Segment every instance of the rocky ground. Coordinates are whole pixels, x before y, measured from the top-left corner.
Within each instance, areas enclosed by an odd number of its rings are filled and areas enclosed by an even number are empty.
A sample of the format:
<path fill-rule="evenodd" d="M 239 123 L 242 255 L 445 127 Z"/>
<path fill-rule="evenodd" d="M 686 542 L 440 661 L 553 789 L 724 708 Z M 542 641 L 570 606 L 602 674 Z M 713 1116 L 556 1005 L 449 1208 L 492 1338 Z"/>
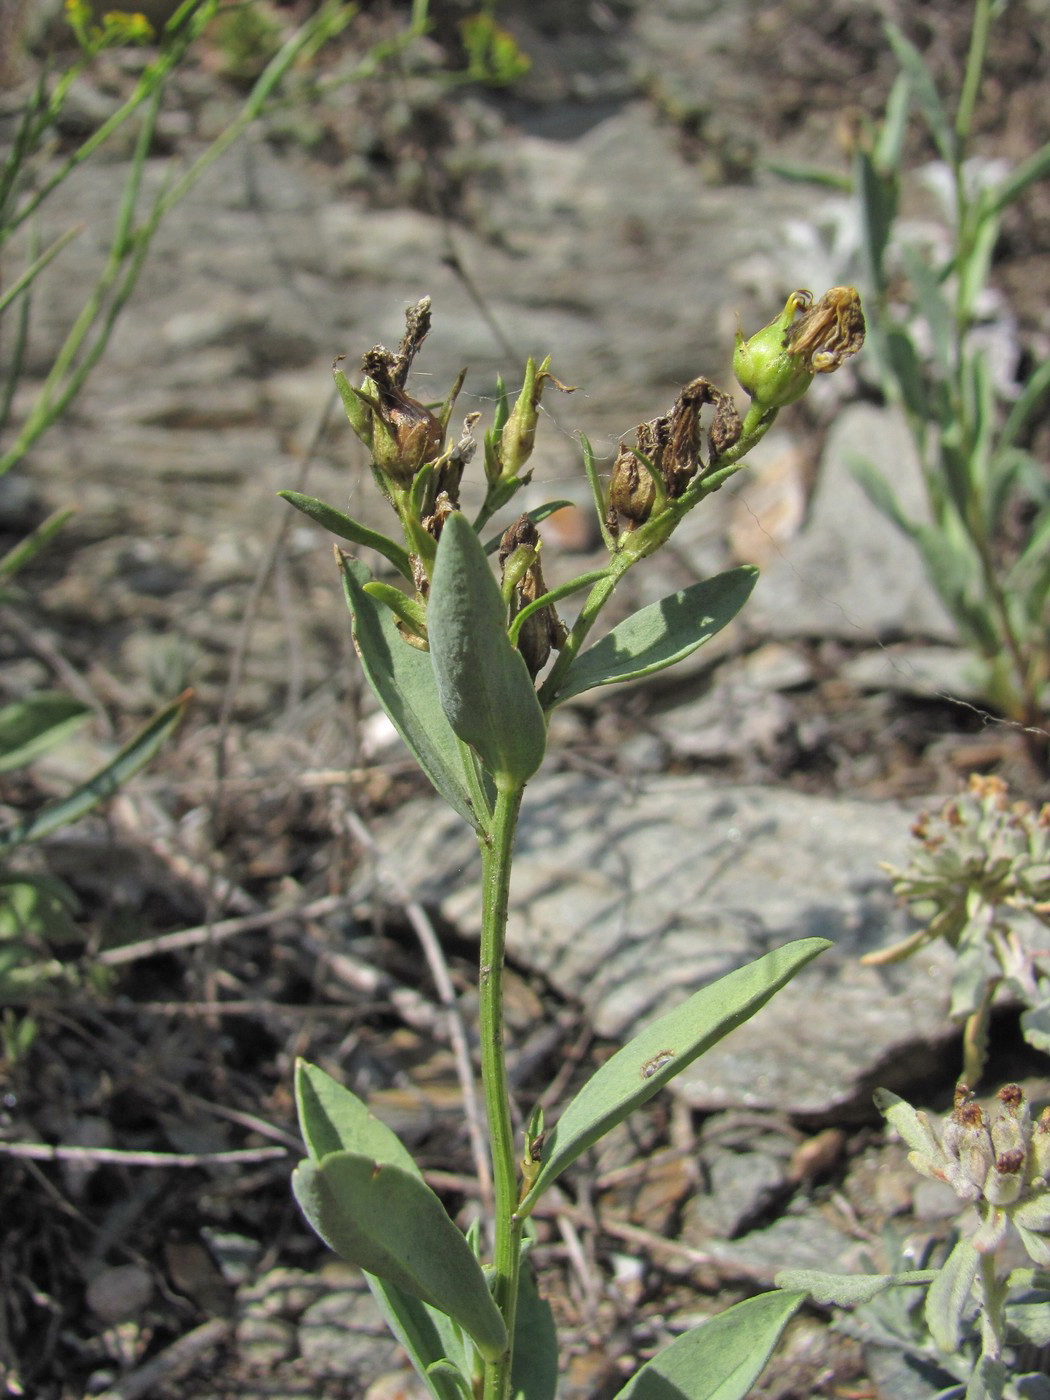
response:
<path fill-rule="evenodd" d="M 291 486 L 379 520 L 358 448 L 330 399 L 331 358 L 399 337 L 404 306 L 431 294 L 435 328 L 418 365 L 435 398 L 469 364 L 463 410 L 490 413 L 498 371 L 513 383 L 527 354 L 548 354 L 572 397 L 549 395 L 536 453 L 536 494 L 586 501 L 576 430 L 608 461 L 618 439 L 700 372 L 725 383 L 736 318 L 755 328 L 800 284 L 818 289 L 858 277 L 859 241 L 850 198 L 783 179 L 775 167 L 804 161 L 842 172 L 851 131 L 880 110 L 894 72 L 875 5 L 838 2 L 507 4 L 504 16 L 534 65 L 511 91 L 450 88 L 458 7 L 435 2 L 436 32 L 397 71 L 316 92 L 259 124 L 169 216 L 103 363 L 68 416 L 0 486 L 0 525 L 14 538 L 47 507 L 73 501 L 79 516 L 31 579 L 32 603 L 5 616 L 3 699 L 38 686 L 75 688 L 99 709 L 100 725 L 2 798 L 30 805 L 97 766 L 100 752 L 188 683 L 197 697 L 175 745 L 105 812 L 52 841 L 47 860 L 83 901 L 75 989 L 32 999 L 40 1033 L 28 1055 L 6 1065 L 0 1141 L 84 1149 L 59 1163 L 0 1157 L 1 1375 L 11 1396 L 384 1397 L 418 1394 L 352 1271 L 325 1256 L 292 1206 L 286 1182 L 298 1150 L 289 1075 L 300 1053 L 338 1073 L 400 1132 L 464 1221 L 478 1194 L 446 1023 L 412 921 L 434 922 L 465 1011 L 471 1008 L 475 927 L 469 835 L 446 818 L 376 715 L 355 667 L 326 538 L 274 498 Z M 886 1266 L 887 1240 L 946 1231 L 953 1206 L 915 1178 L 869 1106 L 877 1082 L 944 1108 L 959 1062 L 939 958 L 878 973 L 857 959 L 907 926 L 877 863 L 903 859 L 914 812 L 974 770 L 1001 772 L 1020 796 L 1047 796 L 1011 729 L 997 722 L 906 544 L 869 506 L 847 471 L 851 455 L 873 457 L 916 500 L 917 465 L 862 360 L 782 416 L 744 476 L 683 526 L 669 549 L 624 581 L 621 613 L 738 561 L 759 563 L 763 579 L 737 626 L 667 677 L 559 713 L 549 764 L 526 805 L 511 931 L 511 1065 L 520 1104 L 556 1104 L 635 1024 L 678 994 L 786 938 L 822 932 L 837 945 L 828 957 L 575 1172 L 542 1219 L 535 1256 L 564 1335 L 564 1400 L 610 1397 L 640 1360 L 702 1315 L 769 1284 L 781 1265 Z M 41 237 L 86 225 L 41 287 L 19 409 L 27 407 L 103 251 L 127 162 L 118 149 L 76 175 L 47 210 Z M 1045 3 L 1027 0 L 999 28 L 980 110 L 982 156 L 1018 161 L 1049 137 Z M 1047 355 L 1050 201 L 1037 186 L 1006 222 L 987 321 L 1010 364 Z M 759 1393 L 769 1397 L 926 1395 L 814 1311 L 795 1324 Z M 146 177 L 151 190 L 232 118 L 238 91 L 210 62 L 180 78 Z M 957 77 L 965 52 L 964 7 L 940 0 L 908 22 L 943 82 Z M 988 1085 L 1015 1077 L 1046 1098 L 1046 1065 L 1024 1049 L 1004 1008 Z M 584 509 L 562 515 L 548 542 L 549 572 L 584 569 L 596 535 Z M 369 5 L 322 70 L 344 78 L 399 16 Z M 930 151 L 914 140 L 906 217 L 938 237 Z M 129 81 L 116 58 L 77 91 L 78 121 L 97 122 Z M 186 1153 L 184 1167 L 144 1166 L 109 1151 Z"/>

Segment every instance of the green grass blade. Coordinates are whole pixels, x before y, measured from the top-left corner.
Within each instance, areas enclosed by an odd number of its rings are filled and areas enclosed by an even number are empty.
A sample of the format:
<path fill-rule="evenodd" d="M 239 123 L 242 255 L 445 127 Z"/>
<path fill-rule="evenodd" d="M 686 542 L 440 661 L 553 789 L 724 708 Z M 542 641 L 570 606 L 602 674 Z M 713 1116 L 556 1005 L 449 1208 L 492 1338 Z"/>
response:
<path fill-rule="evenodd" d="M 162 744 L 178 725 L 192 697 L 192 692 L 188 691 L 163 708 L 108 764 L 62 799 L 44 808 L 29 819 L 0 832 L 0 853 L 11 850 L 28 842 L 38 840 L 73 822 L 113 795 L 153 757 Z"/>

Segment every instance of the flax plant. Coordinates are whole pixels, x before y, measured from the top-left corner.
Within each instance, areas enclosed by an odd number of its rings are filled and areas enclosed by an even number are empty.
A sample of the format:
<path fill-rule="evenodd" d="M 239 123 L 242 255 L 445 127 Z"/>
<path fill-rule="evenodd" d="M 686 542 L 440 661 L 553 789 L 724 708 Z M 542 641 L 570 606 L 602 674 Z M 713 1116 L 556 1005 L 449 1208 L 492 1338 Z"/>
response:
<path fill-rule="evenodd" d="M 503 973 L 515 833 L 525 787 L 544 759 L 549 718 L 558 705 L 596 687 L 650 676 L 691 654 L 730 621 L 750 595 L 757 571 L 745 565 L 704 580 L 639 610 L 593 642 L 592 633 L 619 579 L 667 542 L 679 522 L 736 474 L 783 407 L 800 398 L 816 374 L 832 372 L 861 347 L 865 325 L 856 291 L 839 287 L 816 300 L 806 290 L 793 292 L 780 315 L 750 339 L 738 338 L 733 367 L 749 401 L 742 415 L 730 395 L 700 376 L 684 387 L 669 412 L 640 425 L 603 480 L 586 439 L 581 454 L 606 552 L 605 562 L 552 589 L 544 579 L 540 523 L 563 502 L 550 502 L 486 533 L 527 482 L 543 394 L 568 389 L 555 378 L 549 360 L 528 363 L 514 404 L 501 386 L 493 422 L 478 444 L 479 414 L 469 413 L 459 433 L 449 431 L 462 374 L 440 404 L 424 404 L 409 391 L 409 374 L 431 325 L 429 298 L 412 307 L 397 351 L 376 346 L 362 357 L 363 382 L 353 384 L 336 363 L 335 378 L 348 420 L 371 456 L 374 483 L 398 520 L 400 539 L 374 530 L 328 504 L 289 490 L 284 498 L 356 548 L 336 556 L 360 662 L 376 697 L 439 794 L 475 830 L 481 853 L 479 996 L 480 1065 L 495 1189 L 494 1218 L 462 1234 L 399 1141 L 356 1096 L 317 1067 L 301 1061 L 295 1076 L 300 1123 L 308 1154 L 293 1176 L 294 1192 L 310 1224 L 332 1248 L 364 1269 L 382 1311 L 436 1400 L 553 1400 L 558 1384 L 557 1342 L 551 1312 L 535 1288 L 527 1258 L 535 1204 L 582 1153 L 729 1031 L 752 1015 L 826 944 L 816 937 L 791 943 L 703 988 L 644 1029 L 596 1071 L 550 1127 L 533 1111 L 522 1143 L 515 1143 L 504 1048 Z M 683 1336 L 626 1382 L 618 1400 L 745 1396 L 804 1295 L 797 1290 L 754 1297 Z M 486 493 L 475 517 L 465 515 L 459 494 L 464 473 L 480 456 Z M 563 620 L 560 609 L 577 595 L 583 599 L 573 619 Z M 356 555 L 369 550 L 373 569 Z"/>

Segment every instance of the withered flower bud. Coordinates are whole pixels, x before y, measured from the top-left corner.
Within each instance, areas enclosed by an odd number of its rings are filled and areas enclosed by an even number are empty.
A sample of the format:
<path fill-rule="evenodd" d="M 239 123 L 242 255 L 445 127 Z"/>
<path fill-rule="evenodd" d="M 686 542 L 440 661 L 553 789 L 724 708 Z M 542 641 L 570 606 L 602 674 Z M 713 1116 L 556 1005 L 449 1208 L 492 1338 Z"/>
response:
<path fill-rule="evenodd" d="M 444 441 L 444 429 L 440 420 L 425 406 L 405 391 L 409 371 L 430 327 L 430 298 L 425 298 L 406 312 L 406 331 L 396 354 L 379 344 L 363 355 L 362 368 L 368 380 L 362 395 L 371 409 L 371 431 L 361 436 L 370 443 L 375 465 L 401 489 L 408 487 L 420 467 L 440 455 Z"/>
<path fill-rule="evenodd" d="M 832 372 L 861 348 L 866 330 L 859 296 L 853 287 L 833 287 L 814 303 L 812 293 L 801 288 L 790 295 L 781 314 L 747 341 L 739 331 L 732 365 L 740 383 L 760 408 L 772 411 L 796 401 L 807 390 L 815 374 Z"/>
<path fill-rule="evenodd" d="M 526 566 L 512 584 L 510 614 L 512 620 L 529 604 L 544 596 L 548 592 L 538 557 L 540 543 L 537 527 L 524 513 L 504 533 L 498 550 L 502 576 L 506 579 L 509 571 L 517 573 L 516 564 Z M 560 649 L 567 636 L 567 630 L 558 615 L 555 606 L 551 604 L 538 610 L 526 619 L 518 635 L 517 645 L 526 663 L 530 676 L 535 677 L 547 663 L 552 649 Z"/>
<path fill-rule="evenodd" d="M 656 484 L 637 454 L 641 453 L 659 474 L 667 499 L 680 498 L 700 468 L 706 469 L 700 457 L 701 426 L 700 415 L 704 405 L 714 405 L 715 412 L 709 436 L 712 455 L 717 456 L 738 440 L 741 430 L 740 420 L 730 397 L 718 389 L 707 379 L 699 377 L 682 389 L 669 414 L 639 425 L 636 430 L 636 451 L 622 446 L 613 466 L 608 499 L 608 520 L 612 529 L 623 518 L 631 529 L 648 519 L 656 501 Z"/>
<path fill-rule="evenodd" d="M 537 367 L 532 356 L 527 361 L 523 384 L 514 408 L 500 434 L 499 457 L 501 475 L 511 478 L 518 476 L 532 454 L 543 388 L 547 380 L 560 391 L 567 393 L 575 392 L 575 388 L 561 383 L 550 371 L 550 355 Z"/>

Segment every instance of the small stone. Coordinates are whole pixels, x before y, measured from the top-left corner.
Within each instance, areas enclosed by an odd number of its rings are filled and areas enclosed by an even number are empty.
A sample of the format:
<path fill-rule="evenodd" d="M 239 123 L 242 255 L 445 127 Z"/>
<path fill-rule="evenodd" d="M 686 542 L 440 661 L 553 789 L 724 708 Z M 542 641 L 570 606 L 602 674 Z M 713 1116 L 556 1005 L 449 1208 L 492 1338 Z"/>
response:
<path fill-rule="evenodd" d="M 250 1315 L 237 1322 L 236 1337 L 240 1355 L 249 1366 L 256 1370 L 266 1370 L 291 1356 L 296 1346 L 296 1329 L 293 1323 L 277 1317 Z"/>
<path fill-rule="evenodd" d="M 91 1280 L 87 1286 L 86 1297 L 89 1307 L 105 1323 L 110 1325 L 138 1317 L 153 1295 L 153 1278 L 146 1269 L 136 1264 L 106 1268 Z"/>

